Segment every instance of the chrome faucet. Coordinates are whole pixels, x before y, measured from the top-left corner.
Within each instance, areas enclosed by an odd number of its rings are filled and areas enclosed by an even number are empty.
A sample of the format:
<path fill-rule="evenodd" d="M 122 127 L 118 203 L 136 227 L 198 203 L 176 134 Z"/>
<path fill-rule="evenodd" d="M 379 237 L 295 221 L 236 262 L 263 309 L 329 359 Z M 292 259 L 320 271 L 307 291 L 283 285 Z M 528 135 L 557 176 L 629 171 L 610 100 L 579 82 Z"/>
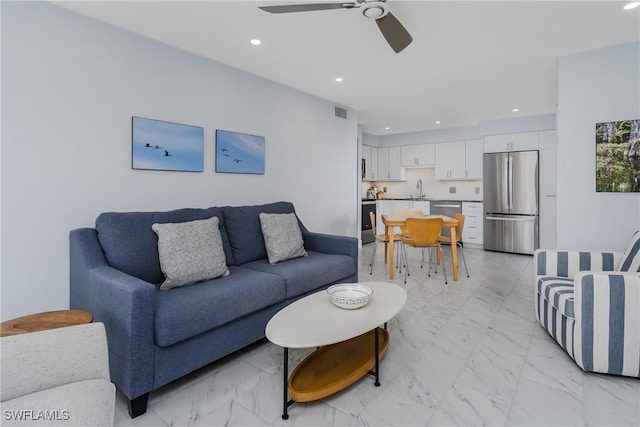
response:
<path fill-rule="evenodd" d="M 418 187 L 419 191 L 418 197 L 419 199 L 423 197 L 423 193 L 422 184 L 423 184 L 421 179 L 418 179 L 416 187 L 417 189 Z"/>

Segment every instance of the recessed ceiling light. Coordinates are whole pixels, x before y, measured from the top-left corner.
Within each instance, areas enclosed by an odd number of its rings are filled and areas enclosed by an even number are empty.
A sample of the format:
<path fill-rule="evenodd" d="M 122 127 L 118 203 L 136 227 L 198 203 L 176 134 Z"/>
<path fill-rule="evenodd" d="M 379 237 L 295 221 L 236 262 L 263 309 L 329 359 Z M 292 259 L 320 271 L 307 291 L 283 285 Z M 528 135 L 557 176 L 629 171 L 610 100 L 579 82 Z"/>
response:
<path fill-rule="evenodd" d="M 516 108 L 512 109 L 512 112 L 518 112 L 519 110 L 519 108 Z"/>
<path fill-rule="evenodd" d="M 640 6 L 640 2 L 633 2 L 626 4 L 624 7 L 625 10 L 630 10 L 636 8 Z"/>
<path fill-rule="evenodd" d="M 335 80 L 337 82 L 343 82 L 344 79 L 341 77 L 336 77 Z"/>
<path fill-rule="evenodd" d="M 385 130 L 389 130 L 392 128 L 389 127 L 385 127 Z"/>
<path fill-rule="evenodd" d="M 257 39 L 254 39 L 250 40 L 250 43 L 255 46 L 259 45 L 261 44 L 261 40 Z"/>
<path fill-rule="evenodd" d="M 439 124 L 442 122 L 438 120 L 434 122 L 436 123 L 434 124 Z"/>

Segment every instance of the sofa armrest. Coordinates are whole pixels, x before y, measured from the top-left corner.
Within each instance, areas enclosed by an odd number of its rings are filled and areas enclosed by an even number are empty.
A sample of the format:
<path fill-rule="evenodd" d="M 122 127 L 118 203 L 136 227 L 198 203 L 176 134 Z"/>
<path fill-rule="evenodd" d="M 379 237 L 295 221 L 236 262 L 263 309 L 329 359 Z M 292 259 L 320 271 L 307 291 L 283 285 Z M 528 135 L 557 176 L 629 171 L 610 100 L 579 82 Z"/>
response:
<path fill-rule="evenodd" d="M 337 254 L 350 256 L 353 259 L 355 271 L 354 281 L 357 281 L 358 271 L 358 240 L 353 237 L 326 234 L 310 232 L 305 229 L 304 228 L 302 233 L 304 242 L 305 249 L 317 252 L 332 254 Z"/>
<path fill-rule="evenodd" d="M 0 341 L 0 361 L 2 376 L 2 386 L 0 390 L 0 401 L 5 401 L 36 392 L 76 382 L 95 379 L 110 380 L 107 343 L 104 325 L 100 323 L 92 323 L 4 337 Z"/>
<path fill-rule="evenodd" d="M 605 271 L 612 271 L 616 269 L 620 262 L 624 254 L 623 252 L 601 251 L 565 251 L 542 249 L 537 249 L 534 254 L 534 276 L 550 276 L 567 277 L 571 278 L 581 271 L 592 271 L 596 272 Z"/>
<path fill-rule="evenodd" d="M 576 362 L 586 371 L 607 372 L 613 374 L 639 377 L 640 373 L 640 275 L 636 272 L 579 272 L 574 278 L 575 337 L 574 350 Z"/>
<path fill-rule="evenodd" d="M 108 266 L 94 228 L 85 228 L 71 231 L 70 236 L 70 308 L 90 311 L 95 321 L 104 323 L 107 335 L 112 382 L 131 400 L 153 389 L 154 367 L 154 323 L 156 286 Z"/>

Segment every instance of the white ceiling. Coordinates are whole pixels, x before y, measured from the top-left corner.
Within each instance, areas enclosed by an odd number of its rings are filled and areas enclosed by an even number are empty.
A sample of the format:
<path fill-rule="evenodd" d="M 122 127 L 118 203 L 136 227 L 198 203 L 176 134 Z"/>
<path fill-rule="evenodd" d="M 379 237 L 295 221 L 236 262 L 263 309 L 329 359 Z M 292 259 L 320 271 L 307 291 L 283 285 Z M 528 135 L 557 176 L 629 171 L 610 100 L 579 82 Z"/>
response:
<path fill-rule="evenodd" d="M 331 10 L 285 14 L 271 14 L 258 10 L 258 6 L 301 2 L 258 1 L 102 1 L 54 2 L 67 8 L 191 52 L 226 64 L 320 97 L 357 111 L 364 131 L 378 135 L 476 125 L 482 121 L 552 113 L 556 113 L 558 56 L 640 40 L 640 8 L 623 11 L 624 1 L 387 1 L 391 11 L 413 36 L 414 42 L 399 54 L 394 53 L 383 38 L 374 22 L 362 16 L 359 10 Z M 262 46 L 252 46 L 248 41 L 253 38 L 262 39 Z M 341 84 L 333 80 L 338 76 L 345 78 Z"/>

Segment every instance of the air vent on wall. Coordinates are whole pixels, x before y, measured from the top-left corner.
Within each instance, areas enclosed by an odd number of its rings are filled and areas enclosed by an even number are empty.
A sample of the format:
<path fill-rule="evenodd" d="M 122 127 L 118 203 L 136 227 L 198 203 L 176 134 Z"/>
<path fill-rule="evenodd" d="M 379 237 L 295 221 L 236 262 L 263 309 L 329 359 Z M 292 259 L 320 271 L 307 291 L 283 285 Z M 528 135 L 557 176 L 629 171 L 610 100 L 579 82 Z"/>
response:
<path fill-rule="evenodd" d="M 347 119 L 347 110 L 336 106 L 335 109 L 335 116 L 340 118 Z"/>

